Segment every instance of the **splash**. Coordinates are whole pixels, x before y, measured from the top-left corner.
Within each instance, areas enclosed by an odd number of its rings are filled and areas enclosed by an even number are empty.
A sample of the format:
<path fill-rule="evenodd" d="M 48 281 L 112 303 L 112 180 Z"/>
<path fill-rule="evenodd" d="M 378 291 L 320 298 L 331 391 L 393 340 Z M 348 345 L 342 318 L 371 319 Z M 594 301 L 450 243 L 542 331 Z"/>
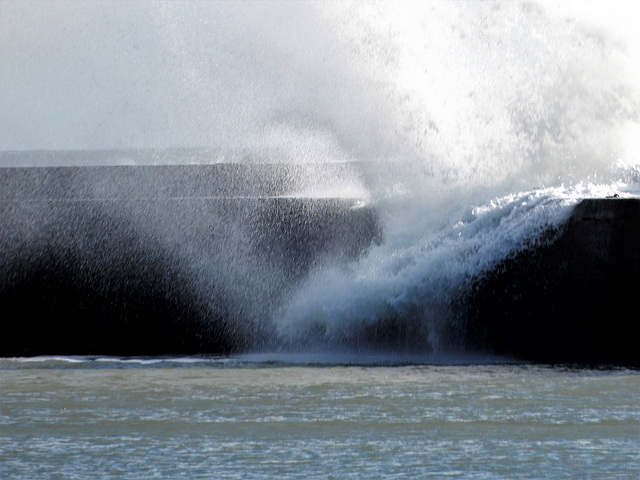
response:
<path fill-rule="evenodd" d="M 44 6 L 38 2 L 3 2 L 0 18 L 0 150 L 120 149 L 123 155 L 90 156 L 103 164 L 229 163 L 300 163 L 317 166 L 289 197 L 357 196 L 379 210 L 385 229 L 385 241 L 354 264 L 322 264 L 276 312 L 261 320 L 272 330 L 267 348 L 300 348 L 367 347 L 367 339 L 381 325 L 390 325 L 414 343 L 440 349 L 441 327 L 467 279 L 487 269 L 511 253 L 539 241 L 542 234 L 562 223 L 579 197 L 638 194 L 640 163 L 640 50 L 635 29 L 640 22 L 640 7 L 630 2 L 553 3 L 454 2 L 148 2 L 143 8 L 136 2 L 58 2 Z M 320 174 L 327 162 L 355 166 L 334 177 Z M 34 164 L 49 164 L 52 157 L 42 156 Z M 13 166 L 5 154 L 2 166 Z"/>

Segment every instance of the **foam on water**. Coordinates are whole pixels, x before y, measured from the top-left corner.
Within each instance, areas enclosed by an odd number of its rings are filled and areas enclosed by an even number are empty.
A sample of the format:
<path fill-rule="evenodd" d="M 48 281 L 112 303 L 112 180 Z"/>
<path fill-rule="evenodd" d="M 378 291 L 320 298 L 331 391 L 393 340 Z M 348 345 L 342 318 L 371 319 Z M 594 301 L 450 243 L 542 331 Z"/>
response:
<path fill-rule="evenodd" d="M 0 112 L 0 150 L 122 149 L 120 155 L 58 156 L 41 153 L 30 157 L 32 164 L 70 163 L 137 164 L 248 162 L 322 163 L 353 162 L 360 172 L 315 182 L 312 174 L 292 196 L 357 196 L 376 207 L 384 223 L 385 239 L 355 265 L 322 264 L 286 302 L 260 320 L 274 328 L 267 348 L 341 348 L 377 322 L 394 322 L 438 351 L 441 326 L 467 281 L 514 252 L 531 245 L 566 220 L 579 197 L 640 194 L 640 48 L 636 30 L 640 20 L 640 7 L 630 2 L 553 3 L 453 2 L 162 2 L 76 3 L 4 2 L 0 19 Z M 13 161 L 28 166 L 19 155 Z"/>
<path fill-rule="evenodd" d="M 87 356 L 45 356 L 8 358 L 0 359 L 0 369 L 8 370 L 19 369 L 63 368 L 80 369 L 130 369 L 163 368 L 264 368 L 298 366 L 370 366 L 441 365 L 508 365 L 523 364 L 523 362 L 502 357 L 484 355 L 456 355 L 448 354 L 436 355 L 424 353 L 411 354 L 375 352 L 335 352 L 318 351 L 314 352 L 275 352 L 238 354 L 226 356 L 211 356 L 207 355 L 188 357 L 167 356 L 141 357 Z"/>

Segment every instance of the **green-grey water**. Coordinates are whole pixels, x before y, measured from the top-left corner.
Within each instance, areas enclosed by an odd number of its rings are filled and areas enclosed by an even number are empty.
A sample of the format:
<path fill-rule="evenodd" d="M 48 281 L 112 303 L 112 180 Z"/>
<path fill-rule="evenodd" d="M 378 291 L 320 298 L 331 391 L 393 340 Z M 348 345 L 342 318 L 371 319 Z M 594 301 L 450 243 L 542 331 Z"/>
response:
<path fill-rule="evenodd" d="M 522 365 L 382 365 L 283 363 L 226 358 L 208 359 L 36 359 L 0 359 L 1 391 L 1 479 L 106 478 L 477 478 L 639 478 L 640 472 L 640 375 L 630 370 L 580 370 Z"/>

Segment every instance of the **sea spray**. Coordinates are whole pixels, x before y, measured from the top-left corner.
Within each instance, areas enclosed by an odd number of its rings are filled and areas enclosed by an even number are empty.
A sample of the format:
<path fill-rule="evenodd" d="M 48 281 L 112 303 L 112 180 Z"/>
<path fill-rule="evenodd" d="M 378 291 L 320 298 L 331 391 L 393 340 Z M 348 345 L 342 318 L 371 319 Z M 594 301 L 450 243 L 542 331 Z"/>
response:
<path fill-rule="evenodd" d="M 371 194 L 385 221 L 385 241 L 355 265 L 324 265 L 298 292 L 277 319 L 278 331 L 292 348 L 376 349 L 437 351 L 452 346 L 444 337 L 469 282 L 508 257 L 539 242 L 552 240 L 579 198 L 637 190 L 637 151 L 620 142 L 622 132 L 638 123 L 638 90 L 628 61 L 637 55 L 636 44 L 625 45 L 612 31 L 565 11 L 558 15 L 546 6 L 531 4 L 421 4 L 410 10 L 384 3 L 344 5 L 332 20 L 345 27 L 340 31 L 373 90 L 384 125 L 373 143 L 355 148 L 355 156 L 373 146 L 364 156 L 385 159 L 369 172 Z M 623 184 L 611 185 L 625 177 Z"/>
<path fill-rule="evenodd" d="M 415 3 L 375 2 L 339 3 L 149 2 L 142 8 L 134 2 L 55 3 L 55 11 L 36 2 L 5 2 L 0 16 L 2 84 L 0 91 L 0 146 L 1 150 L 120 149 L 120 154 L 2 155 L 2 167 L 41 164 L 302 163 L 320 168 L 329 162 L 355 166 L 317 182 L 317 172 L 302 179 L 284 195 L 296 197 L 354 196 L 378 210 L 384 231 L 383 244 L 368 249 L 357 262 L 338 262 L 329 258 L 274 306 L 269 303 L 281 273 L 264 268 L 262 259 L 249 254 L 242 224 L 229 232 L 229 251 L 237 253 L 227 272 L 211 267 L 225 254 L 179 248 L 180 261 L 196 290 L 205 291 L 214 283 L 234 298 L 238 332 L 259 331 L 254 348 L 285 349 L 322 348 L 381 348 L 438 351 L 446 346 L 443 330 L 467 281 L 520 249 L 526 248 L 560 225 L 579 196 L 630 194 L 638 189 L 638 129 L 640 104 L 638 43 L 632 35 L 640 18 L 638 7 L 627 2 L 560 7 L 545 3 L 441 2 Z M 145 218 L 132 210 L 134 230 L 174 249 L 180 243 L 180 233 L 149 226 Z"/>

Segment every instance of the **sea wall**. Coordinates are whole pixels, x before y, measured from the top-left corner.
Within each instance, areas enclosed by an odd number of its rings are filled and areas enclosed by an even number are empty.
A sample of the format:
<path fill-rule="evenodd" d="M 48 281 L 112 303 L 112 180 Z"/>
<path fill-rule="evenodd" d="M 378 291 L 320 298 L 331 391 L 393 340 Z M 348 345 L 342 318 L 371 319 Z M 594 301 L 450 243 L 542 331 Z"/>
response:
<path fill-rule="evenodd" d="M 640 199 L 585 199 L 577 205 L 568 223 L 559 231 L 549 232 L 549 242 L 543 242 L 507 259 L 485 276 L 475 279 L 466 299 L 462 322 L 467 351 L 504 355 L 519 359 L 550 363 L 604 364 L 640 366 L 640 349 L 635 328 L 639 321 L 638 296 L 640 292 Z"/>
<path fill-rule="evenodd" d="M 0 356 L 23 356 L 51 354 L 147 355 L 166 354 L 223 353 L 241 350 L 264 336 L 264 321 L 288 291 L 321 261 L 351 262 L 368 249 L 381 235 L 376 212 L 353 199 L 282 197 L 283 192 L 298 188 L 303 167 L 292 165 L 203 165 L 197 166 L 16 168 L 0 169 L 0 253 Z"/>
<path fill-rule="evenodd" d="M 328 260 L 343 263 L 355 261 L 383 236 L 377 212 L 354 199 L 294 197 L 285 193 L 305 188 L 305 179 L 342 177 L 349 165 L 310 166 L 261 164 L 125 167 L 0 168 L 0 356 L 24 356 L 48 354 L 133 355 L 228 353 L 257 347 L 270 336 L 269 319 L 300 281 Z M 588 199 L 578 203 L 568 223 L 526 249 L 507 258 L 484 275 L 471 279 L 465 294 L 454 303 L 449 329 L 441 339 L 451 351 L 497 355 L 534 362 L 627 365 L 640 366 L 640 355 L 633 326 L 637 321 L 637 298 L 640 288 L 640 199 Z M 396 338 L 412 337 L 403 327 L 412 323 L 382 319 L 359 337 L 369 348 L 394 348 Z"/>

